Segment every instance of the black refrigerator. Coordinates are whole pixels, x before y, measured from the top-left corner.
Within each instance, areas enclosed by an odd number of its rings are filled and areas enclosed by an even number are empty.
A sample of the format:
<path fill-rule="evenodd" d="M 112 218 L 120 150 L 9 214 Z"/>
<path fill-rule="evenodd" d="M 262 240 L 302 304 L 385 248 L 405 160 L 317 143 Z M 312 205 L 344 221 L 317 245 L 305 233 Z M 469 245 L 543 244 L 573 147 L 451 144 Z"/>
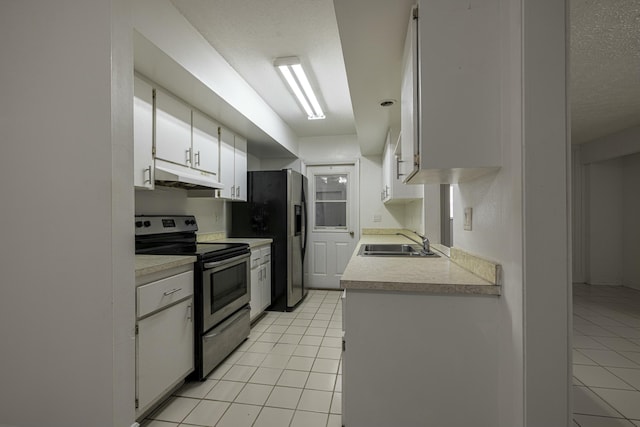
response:
<path fill-rule="evenodd" d="M 274 171 L 256 171 L 248 172 L 247 187 L 247 202 L 232 202 L 231 237 L 267 237 L 273 239 L 272 252 L 272 272 L 271 305 L 268 309 L 274 311 L 290 311 L 306 297 L 307 291 L 304 284 L 304 275 L 303 268 L 307 237 L 307 211 L 306 202 L 307 178 L 301 174 L 289 169 Z"/>

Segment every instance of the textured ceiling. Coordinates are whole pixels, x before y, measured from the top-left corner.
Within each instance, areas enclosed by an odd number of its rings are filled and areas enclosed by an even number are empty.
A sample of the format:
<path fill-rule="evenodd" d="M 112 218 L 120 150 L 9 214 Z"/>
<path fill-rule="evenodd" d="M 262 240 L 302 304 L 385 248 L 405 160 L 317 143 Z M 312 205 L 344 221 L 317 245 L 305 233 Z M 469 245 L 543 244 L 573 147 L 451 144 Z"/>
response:
<path fill-rule="evenodd" d="M 572 143 L 582 143 L 631 127 L 640 125 L 640 0 L 570 0 L 571 16 L 570 95 L 572 138 Z"/>

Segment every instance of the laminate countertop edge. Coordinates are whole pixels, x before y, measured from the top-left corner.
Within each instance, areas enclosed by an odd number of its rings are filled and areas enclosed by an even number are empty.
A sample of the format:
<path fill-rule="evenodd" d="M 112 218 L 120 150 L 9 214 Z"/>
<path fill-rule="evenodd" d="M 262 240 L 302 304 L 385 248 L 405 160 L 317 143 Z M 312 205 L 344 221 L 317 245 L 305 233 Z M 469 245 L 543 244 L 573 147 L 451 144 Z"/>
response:
<path fill-rule="evenodd" d="M 135 255 L 135 276 L 139 277 L 166 270 L 177 267 L 194 263 L 198 259 L 194 256 L 185 256 L 163 255 Z"/>
<path fill-rule="evenodd" d="M 389 235 L 363 235 L 356 248 L 340 280 L 341 287 L 348 290 L 366 290 L 396 292 L 423 293 L 438 295 L 473 295 L 500 296 L 502 286 L 491 283 L 456 264 L 443 254 L 438 258 L 400 257 L 365 257 L 356 255 L 361 244 L 372 243 L 413 243 L 401 236 Z"/>

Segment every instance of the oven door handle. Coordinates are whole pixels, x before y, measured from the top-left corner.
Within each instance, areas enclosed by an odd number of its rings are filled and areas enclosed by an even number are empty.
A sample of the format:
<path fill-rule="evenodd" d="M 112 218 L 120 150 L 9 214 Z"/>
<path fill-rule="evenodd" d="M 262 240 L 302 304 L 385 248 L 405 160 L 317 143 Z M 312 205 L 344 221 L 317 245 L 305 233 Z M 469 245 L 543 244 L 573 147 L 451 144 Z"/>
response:
<path fill-rule="evenodd" d="M 204 264 L 204 268 L 207 269 L 215 268 L 220 266 L 228 264 L 233 262 L 242 260 L 250 257 L 250 253 L 248 253 L 233 258 L 227 259 L 221 261 L 206 263 Z"/>
<path fill-rule="evenodd" d="M 246 310 L 249 310 L 249 307 L 239 309 L 237 313 L 232 316 L 221 325 L 215 328 L 217 330 L 210 334 L 203 336 L 204 341 L 214 338 L 222 333 L 229 328 L 241 318 L 245 314 Z"/>

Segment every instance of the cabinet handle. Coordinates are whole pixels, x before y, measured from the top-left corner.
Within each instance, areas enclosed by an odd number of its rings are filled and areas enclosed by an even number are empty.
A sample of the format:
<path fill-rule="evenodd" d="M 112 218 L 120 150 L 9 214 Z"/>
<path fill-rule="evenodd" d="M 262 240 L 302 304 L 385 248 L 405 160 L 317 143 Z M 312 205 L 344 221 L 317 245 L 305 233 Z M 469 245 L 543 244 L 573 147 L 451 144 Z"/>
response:
<path fill-rule="evenodd" d="M 191 304 L 187 306 L 187 320 L 188 320 L 192 321 L 192 306 Z"/>
<path fill-rule="evenodd" d="M 400 160 L 400 159 L 397 155 L 396 158 L 396 179 L 400 181 L 400 177 L 406 175 L 400 173 L 400 163 L 404 163 L 404 161 Z"/>
<path fill-rule="evenodd" d="M 145 175 L 148 171 L 148 179 L 146 179 L 145 178 L 144 183 L 151 183 L 151 178 L 152 174 L 151 169 L 152 171 L 152 167 L 150 164 L 149 167 L 144 169 L 143 175 L 144 173 Z"/>
<path fill-rule="evenodd" d="M 231 197 L 235 197 L 235 186 L 232 186 L 231 189 Z"/>
<path fill-rule="evenodd" d="M 163 293 L 164 296 L 168 296 L 178 292 L 182 290 L 182 288 L 177 288 L 170 290 Z"/>
<path fill-rule="evenodd" d="M 234 196 L 239 197 L 240 197 L 240 186 L 239 186 L 237 187 L 236 188 L 236 195 Z"/>
<path fill-rule="evenodd" d="M 192 162 L 191 159 L 191 153 L 192 149 L 190 148 L 184 151 L 186 151 L 186 163 L 190 164 Z"/>
<path fill-rule="evenodd" d="M 200 166 L 200 151 L 197 151 L 194 155 L 194 156 L 196 160 L 196 165 L 199 166 Z"/>

